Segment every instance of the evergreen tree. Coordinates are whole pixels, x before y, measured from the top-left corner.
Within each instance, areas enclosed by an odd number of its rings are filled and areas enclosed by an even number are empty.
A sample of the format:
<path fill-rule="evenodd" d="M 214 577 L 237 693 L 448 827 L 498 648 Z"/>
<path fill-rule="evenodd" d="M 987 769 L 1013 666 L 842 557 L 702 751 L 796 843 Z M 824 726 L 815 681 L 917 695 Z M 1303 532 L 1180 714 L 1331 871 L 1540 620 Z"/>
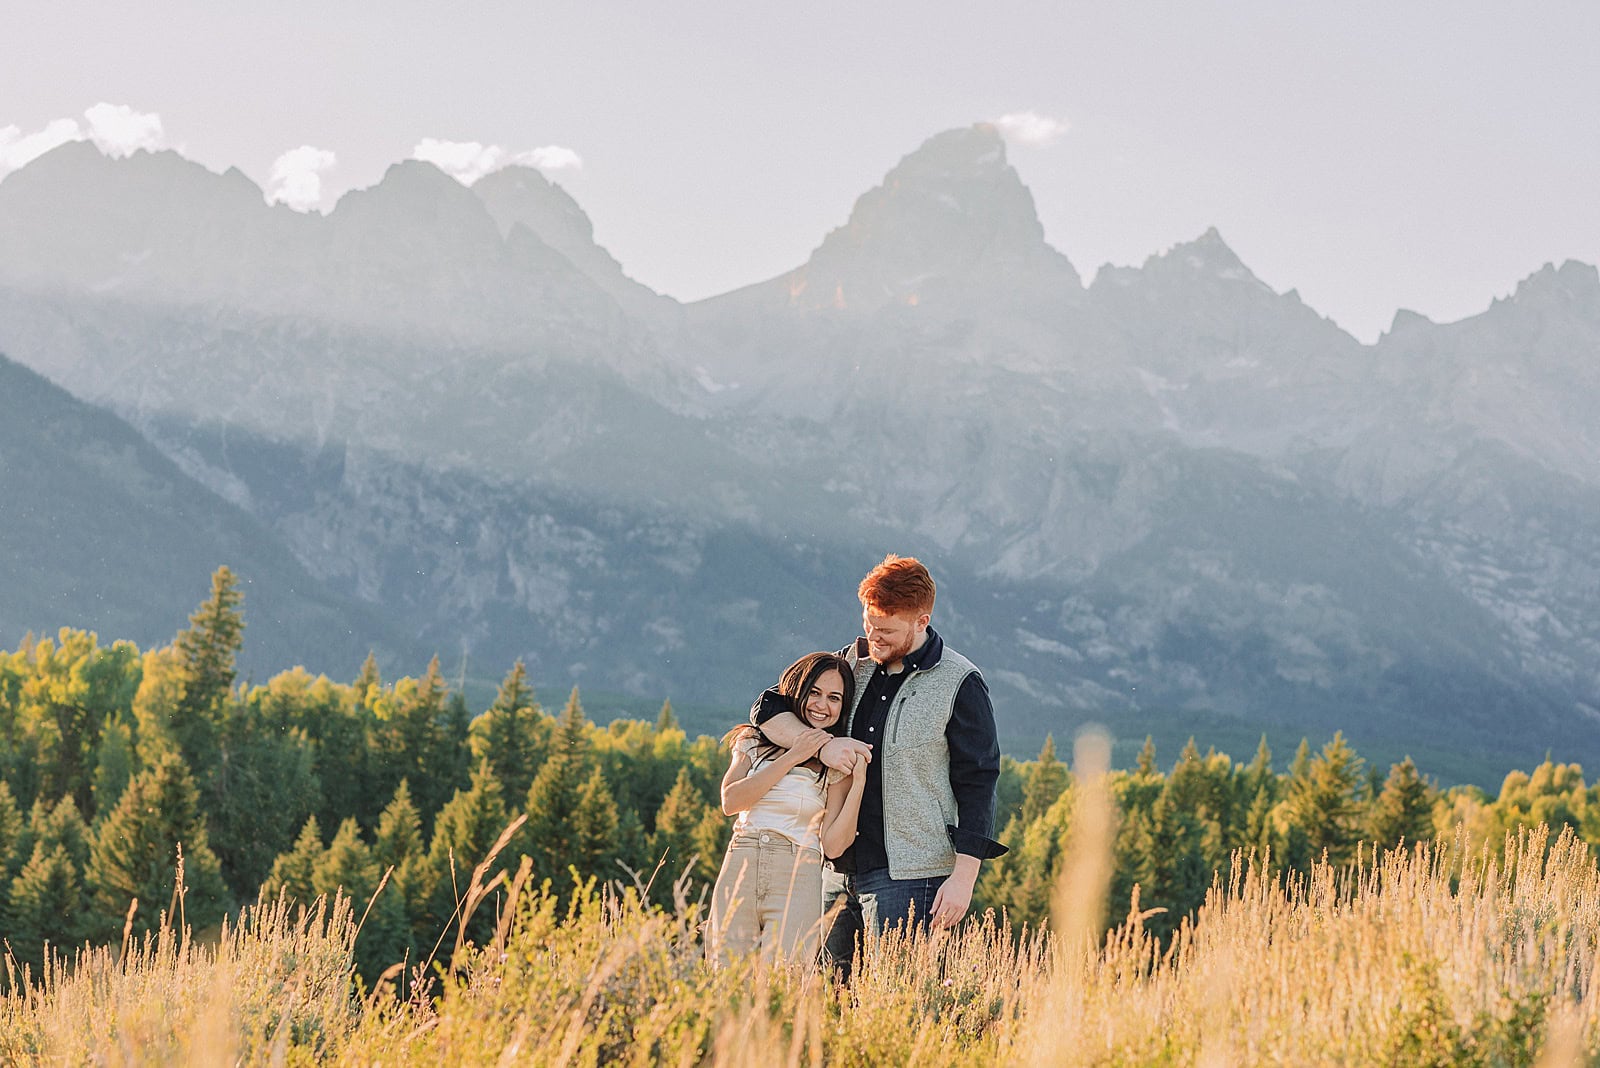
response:
<path fill-rule="evenodd" d="M 703 884 L 714 884 L 732 834 L 732 822 L 721 811 L 719 806 L 705 804 L 693 838 L 693 850 L 697 857 L 692 874 Z"/>
<path fill-rule="evenodd" d="M 1157 773 L 1156 756 L 1156 750 L 1152 736 L 1147 734 L 1136 761 L 1135 774 L 1142 776 L 1150 776 Z"/>
<path fill-rule="evenodd" d="M 350 898 L 357 917 L 367 916 L 357 936 L 355 951 L 357 972 L 370 981 L 374 980 L 390 965 L 407 959 L 412 949 L 411 935 L 404 905 L 392 884 L 378 892 L 383 873 L 371 850 L 361 838 L 359 826 L 353 818 L 347 818 L 314 866 L 312 881 L 314 891 L 331 901 L 338 892 Z"/>
<path fill-rule="evenodd" d="M 1270 858 L 1279 863 L 1283 862 L 1283 848 L 1279 841 L 1272 813 L 1276 803 L 1273 790 L 1263 783 L 1250 801 L 1243 826 L 1241 847 L 1248 851 L 1253 850 L 1258 858 Z"/>
<path fill-rule="evenodd" d="M 1168 780 L 1166 792 L 1168 806 L 1176 810 L 1191 813 L 1196 812 L 1206 799 L 1203 762 L 1194 737 L 1190 735 Z"/>
<path fill-rule="evenodd" d="M 472 755 L 470 739 L 472 716 L 463 693 L 451 693 L 446 702 L 446 710 L 440 736 L 440 747 L 432 756 L 430 763 L 434 775 L 443 779 L 451 792 L 468 786 L 475 766 Z"/>
<path fill-rule="evenodd" d="M 611 791 L 599 766 L 593 768 L 580 793 L 574 816 L 574 866 L 585 876 L 593 874 L 606 881 L 618 874 L 616 865 L 619 823 L 619 814 Z"/>
<path fill-rule="evenodd" d="M 621 816 L 632 811 L 644 826 L 653 827 L 655 815 L 683 765 L 683 735 L 679 729 L 658 730 L 640 721 L 615 720 L 603 731 L 591 731 L 594 759 L 602 770 Z"/>
<path fill-rule="evenodd" d="M 306 820 L 290 851 L 276 857 L 263 887 L 271 898 L 283 893 L 305 906 L 311 904 L 317 895 L 315 873 L 324 853 L 324 849 L 319 822 L 315 815 L 310 815 Z"/>
<path fill-rule="evenodd" d="M 168 754 L 181 756 L 181 747 L 175 725 L 175 711 L 183 700 L 185 689 L 184 669 L 180 657 L 172 647 L 145 652 L 142 659 L 141 680 L 133 700 L 132 709 L 134 724 L 131 734 L 135 742 L 134 766 L 138 769 L 154 768 Z"/>
<path fill-rule="evenodd" d="M 72 795 L 67 793 L 53 807 L 37 802 L 30 820 L 35 852 L 42 846 L 49 852 L 59 848 L 65 851 L 73 866 L 80 871 L 87 865 L 89 858 L 89 830 Z"/>
<path fill-rule="evenodd" d="M 87 880 L 95 889 L 96 912 L 118 930 L 132 900 L 139 901 L 133 927 L 139 932 L 152 929 L 173 900 L 179 848 L 182 852 L 187 893 L 182 904 L 182 915 L 194 929 L 204 929 L 221 919 L 226 899 L 218 860 L 211 850 L 198 803 L 198 793 L 188 769 L 176 754 L 167 754 L 157 764 L 133 778 L 117 804 L 92 836 Z"/>
<path fill-rule="evenodd" d="M 241 646 L 244 624 L 241 610 L 243 595 L 231 570 L 223 565 L 212 576 L 212 595 L 190 616 L 190 626 L 176 636 L 173 647 L 180 666 L 182 685 L 176 705 L 170 711 L 169 728 L 182 756 L 191 769 L 210 769 L 214 763 L 224 711 L 236 676 L 235 659 Z"/>
<path fill-rule="evenodd" d="M 27 825 L 16 841 L 18 856 L 29 856 L 28 863 L 17 873 L 9 893 L 9 929 L 14 932 L 12 938 L 28 945 L 28 959 L 38 963 L 43 940 L 62 948 L 93 933 L 88 923 L 90 911 L 82 877 L 89 860 L 89 831 L 70 792 L 51 805 L 40 799 L 35 802 Z M 7 899 L 0 897 L 0 914 L 6 913 Z"/>
<path fill-rule="evenodd" d="M 998 903 L 1007 909 L 1014 920 L 1036 924 L 1049 916 L 1052 892 L 1061 867 L 1064 843 L 1070 831 L 1074 797 L 1069 790 L 1030 824 L 1017 820 L 1021 833 L 1015 850 L 1006 856 L 1005 877 L 997 893 Z"/>
<path fill-rule="evenodd" d="M 553 755 L 563 753 L 581 761 L 585 760 L 589 751 L 588 738 L 589 725 L 583 710 L 578 688 L 574 686 L 556 725 L 556 732 L 552 742 Z"/>
<path fill-rule="evenodd" d="M 476 738 L 475 755 L 488 761 L 493 774 L 499 779 L 508 797 L 523 797 L 532 783 L 536 753 L 535 728 L 539 713 L 532 689 L 528 684 L 524 662 L 519 659 L 500 685 L 495 701 L 473 727 Z"/>
<path fill-rule="evenodd" d="M 0 779 L 0 900 L 3 900 L 7 881 L 16 874 L 29 858 L 19 855 L 26 824 L 8 783 Z"/>
<path fill-rule="evenodd" d="M 386 793 L 402 778 L 409 779 L 418 810 L 426 828 L 445 801 L 464 785 L 456 780 L 459 758 L 452 751 L 446 716 L 449 694 L 436 655 L 421 680 L 402 679 L 395 687 L 392 710 L 385 725 L 385 769 L 390 777 L 383 787 Z"/>
<path fill-rule="evenodd" d="M 671 885 L 691 863 L 701 848 L 695 837 L 708 808 L 694 784 L 687 768 L 680 768 L 672 789 L 667 794 L 656 814 L 655 829 L 649 840 L 649 868 L 653 872 L 658 864 L 663 866 L 652 887 L 654 899 L 664 903 L 670 900 Z M 719 824 L 728 820 L 717 810 Z M 720 865 L 721 857 L 719 850 L 714 862 Z"/>
<path fill-rule="evenodd" d="M 1260 792 L 1265 789 L 1274 796 L 1276 792 L 1277 778 L 1272 769 L 1272 755 L 1265 733 L 1259 740 L 1257 751 L 1251 763 L 1245 768 L 1240 777 L 1240 794 L 1246 805 L 1252 804 Z"/>
<path fill-rule="evenodd" d="M 0 928 L 9 929 L 8 912 L 9 894 L 13 880 L 30 858 L 21 855 L 25 828 L 25 822 L 7 782 L 0 778 Z"/>
<path fill-rule="evenodd" d="M 488 858 L 492 847 L 511 822 L 499 783 L 485 762 L 472 776 L 468 789 L 458 791 L 439 813 L 428 855 L 429 904 L 426 913 L 426 928 L 418 933 L 430 943 L 450 925 L 460 903 L 468 893 L 473 870 Z M 467 922 L 467 937 L 480 945 L 486 944 L 494 929 L 496 904 L 503 898 L 497 891 L 493 900 L 486 900 Z M 520 838 L 512 841 L 485 871 L 481 883 L 488 884 L 499 871 L 516 868 L 512 860 L 519 854 Z"/>
<path fill-rule="evenodd" d="M 402 779 L 392 799 L 379 818 L 373 846 L 373 856 L 381 871 L 393 870 L 392 878 L 397 895 L 405 902 L 408 912 L 418 911 L 422 903 L 420 893 L 421 868 L 426 859 L 420 816 L 411 798 L 408 780 Z"/>
<path fill-rule="evenodd" d="M 106 723 L 97 746 L 91 782 L 92 811 L 98 814 L 110 811 L 137 770 L 131 715 L 117 714 Z"/>
<path fill-rule="evenodd" d="M 994 826 L 1002 828 L 1020 813 L 1026 777 L 1025 765 L 1002 753 L 999 779 L 995 791 Z M 986 864 L 984 870 L 989 870 Z"/>
<path fill-rule="evenodd" d="M 547 879 L 559 890 L 567 884 L 568 868 L 581 860 L 575 824 L 581 793 L 588 778 L 586 724 L 575 687 L 558 723 L 550 753 L 530 787 L 526 803 L 527 818 L 526 833 L 535 876 L 541 880 Z"/>
<path fill-rule="evenodd" d="M 677 731 L 681 729 L 670 700 L 665 700 L 656 720 L 656 733 L 665 733 L 671 731 Z"/>
<path fill-rule="evenodd" d="M 618 862 L 629 871 L 638 873 L 647 878 L 654 864 L 650 859 L 649 839 L 637 812 L 630 808 L 624 809 L 619 806 L 619 816 L 616 837 L 615 855 Z"/>
<path fill-rule="evenodd" d="M 1368 833 L 1377 848 L 1391 849 L 1403 842 L 1408 845 L 1431 840 L 1435 835 L 1432 812 L 1439 793 L 1418 771 L 1409 755 L 1400 763 L 1393 765 L 1372 807 Z"/>
<path fill-rule="evenodd" d="M 1310 754 L 1308 738 L 1302 737 L 1288 770 L 1289 780 L 1304 779 L 1308 773 L 1310 762 Z"/>
<path fill-rule="evenodd" d="M 226 883 L 239 897 L 251 896 L 270 872 L 276 856 L 293 842 L 296 831 L 320 806 L 320 783 L 314 771 L 315 755 L 311 742 L 300 728 L 273 729 L 257 707 L 244 706 L 227 717 L 218 748 L 217 762 L 202 789 L 202 803 L 208 815 L 208 831 Z"/>
<path fill-rule="evenodd" d="M 1192 915 L 1203 902 L 1212 879 L 1213 868 L 1206 857 L 1203 826 L 1192 812 L 1180 810 L 1173 804 L 1170 796 L 1163 796 L 1151 810 L 1147 851 L 1149 876 L 1142 888 L 1141 903 L 1146 907 L 1162 907 L 1168 911 L 1150 919 L 1149 929 L 1165 940 L 1173 933 L 1184 916 Z"/>
<path fill-rule="evenodd" d="M 1048 735 L 1027 778 L 1024 788 L 1021 818 L 1025 826 L 1041 818 L 1067 788 L 1069 777 L 1067 767 L 1057 759 L 1052 735 Z"/>
<path fill-rule="evenodd" d="M 357 703 L 363 707 L 370 708 L 376 693 L 382 689 L 381 677 L 374 653 L 370 650 L 360 669 L 358 676 L 353 685 Z"/>
<path fill-rule="evenodd" d="M 35 847 L 31 858 L 11 884 L 6 914 L 7 932 L 6 941 L 19 960 L 37 967 L 42 963 L 44 943 L 64 949 L 80 941 L 90 933 L 88 902 L 84 890 L 81 869 L 63 844 L 48 846 L 41 840 Z"/>
<path fill-rule="evenodd" d="M 1342 864 L 1351 859 L 1361 831 L 1358 792 L 1363 781 L 1362 760 L 1344 740 L 1342 734 L 1337 732 L 1316 757 L 1306 761 L 1299 772 L 1291 775 L 1285 794 L 1285 815 L 1290 824 L 1303 832 L 1313 860 L 1325 853 L 1332 864 Z M 1302 767 L 1297 755 L 1296 766 Z"/>

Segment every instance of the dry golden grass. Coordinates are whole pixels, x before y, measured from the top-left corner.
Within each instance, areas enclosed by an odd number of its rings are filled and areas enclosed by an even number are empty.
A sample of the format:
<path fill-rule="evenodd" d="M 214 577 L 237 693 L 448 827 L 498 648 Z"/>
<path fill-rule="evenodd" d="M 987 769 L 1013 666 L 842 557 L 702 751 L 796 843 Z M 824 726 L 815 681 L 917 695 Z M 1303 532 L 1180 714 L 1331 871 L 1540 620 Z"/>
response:
<path fill-rule="evenodd" d="M 198 946 L 170 928 L 134 946 L 87 951 L 0 999 L 0 1062 L 29 1064 L 357 1064 L 1076 1065 L 1560 1065 L 1599 1063 L 1600 873 L 1588 848 L 1569 833 L 1523 832 L 1494 851 L 1430 845 L 1284 881 L 1253 858 L 1239 857 L 1218 879 L 1205 905 L 1164 948 L 1145 930 L 1136 897 L 1126 919 L 1099 942 L 1113 826 L 1101 750 L 1091 740 L 1079 749 L 1076 830 L 1057 900 L 1058 940 L 1042 932 L 1014 932 L 993 915 L 972 920 L 960 933 L 879 940 L 848 989 L 811 970 L 765 967 L 752 958 L 715 972 L 702 961 L 698 905 L 681 900 L 672 911 L 647 907 L 636 892 L 579 888 L 565 903 L 518 872 L 489 946 L 462 946 L 450 968 L 390 975 L 367 997 L 350 980 L 355 918 L 346 900 L 303 914 L 269 902 L 249 911 L 213 945 Z M 467 898 L 484 899 L 475 879 Z"/>

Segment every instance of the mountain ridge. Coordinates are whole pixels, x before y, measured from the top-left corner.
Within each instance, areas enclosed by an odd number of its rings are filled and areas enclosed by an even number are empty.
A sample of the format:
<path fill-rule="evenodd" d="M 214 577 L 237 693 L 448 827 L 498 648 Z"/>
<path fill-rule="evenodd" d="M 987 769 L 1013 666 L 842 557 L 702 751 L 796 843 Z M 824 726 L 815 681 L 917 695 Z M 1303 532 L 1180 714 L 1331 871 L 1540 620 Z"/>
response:
<path fill-rule="evenodd" d="M 795 271 L 684 307 L 641 286 L 598 244 L 583 209 L 553 182 L 510 168 L 467 188 L 425 164 L 406 164 L 326 218 L 248 211 L 296 233 L 247 251 L 293 275 L 304 236 L 343 230 L 350 248 L 314 268 L 339 275 L 314 302 L 241 307 L 94 290 L 98 275 L 43 291 L 16 281 L 17 261 L 0 245 L 0 345 L 129 421 L 204 483 L 248 508 L 314 575 L 439 641 L 454 633 L 475 657 L 530 653 L 553 678 L 643 695 L 655 685 L 735 708 L 763 665 L 742 663 L 726 693 L 705 688 L 693 664 L 717 662 L 729 626 L 748 660 L 779 659 L 851 628 L 848 581 L 889 548 L 925 554 L 943 579 L 938 625 L 984 666 L 1018 748 L 1100 717 L 1125 738 L 1153 732 L 1164 747 L 1197 719 L 1236 736 L 1332 733 L 1386 758 L 1428 750 L 1451 775 L 1480 775 L 1534 737 L 1599 760 L 1586 729 L 1600 703 L 1600 555 L 1593 404 L 1600 396 L 1595 269 L 1579 263 L 1545 268 L 1479 315 L 1448 325 L 1404 314 L 1376 344 L 1362 344 L 1299 299 L 1263 284 L 1212 228 L 1133 267 L 1103 267 L 1089 286 L 1045 240 L 1031 201 L 993 129 L 969 127 L 936 135 L 904 157 Z M 19 225 L 11 177 L 0 185 L 0 235 Z M 796 619 L 824 620 L 809 638 Z"/>

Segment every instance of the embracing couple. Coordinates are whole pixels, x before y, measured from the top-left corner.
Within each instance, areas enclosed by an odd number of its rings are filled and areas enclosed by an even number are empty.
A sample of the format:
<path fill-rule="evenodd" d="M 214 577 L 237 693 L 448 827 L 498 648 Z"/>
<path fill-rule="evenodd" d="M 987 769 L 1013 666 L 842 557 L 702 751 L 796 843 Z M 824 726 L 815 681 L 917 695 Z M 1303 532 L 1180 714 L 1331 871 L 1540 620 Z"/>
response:
<path fill-rule="evenodd" d="M 971 662 L 947 647 L 930 624 L 935 595 L 934 581 L 919 560 L 889 555 L 859 583 L 865 634 L 839 653 L 810 653 L 785 670 L 778 686 L 761 694 L 751 711 L 751 723 L 729 732 L 733 753 L 721 789 L 724 813 L 739 816 L 714 890 L 706 943 L 713 962 L 757 949 L 769 958 L 810 963 L 822 943 L 829 961 L 847 974 L 860 932 L 876 935 L 899 923 L 953 928 L 968 911 L 981 862 L 1006 852 L 991 836 L 1000 758 L 990 697 L 982 676 Z"/>

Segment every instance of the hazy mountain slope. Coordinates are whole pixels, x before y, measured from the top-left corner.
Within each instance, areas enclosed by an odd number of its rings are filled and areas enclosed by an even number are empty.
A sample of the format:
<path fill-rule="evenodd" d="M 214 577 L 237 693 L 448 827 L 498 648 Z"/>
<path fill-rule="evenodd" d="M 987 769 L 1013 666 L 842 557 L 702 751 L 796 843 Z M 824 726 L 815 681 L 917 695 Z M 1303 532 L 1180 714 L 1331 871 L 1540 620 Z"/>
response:
<path fill-rule="evenodd" d="M 209 592 L 210 573 L 225 563 L 240 577 L 246 600 L 246 648 L 241 668 L 259 679 L 297 662 L 341 677 L 352 672 L 371 648 L 390 662 L 415 660 L 415 647 L 372 608 L 330 594 L 262 524 L 193 481 L 119 419 L 77 401 L 33 373 L 0 356 L 0 546 L 5 594 L 0 599 L 0 639 L 13 648 L 26 632 L 52 636 L 63 625 L 94 630 L 106 641 L 127 637 L 147 648 L 169 641 Z"/>

